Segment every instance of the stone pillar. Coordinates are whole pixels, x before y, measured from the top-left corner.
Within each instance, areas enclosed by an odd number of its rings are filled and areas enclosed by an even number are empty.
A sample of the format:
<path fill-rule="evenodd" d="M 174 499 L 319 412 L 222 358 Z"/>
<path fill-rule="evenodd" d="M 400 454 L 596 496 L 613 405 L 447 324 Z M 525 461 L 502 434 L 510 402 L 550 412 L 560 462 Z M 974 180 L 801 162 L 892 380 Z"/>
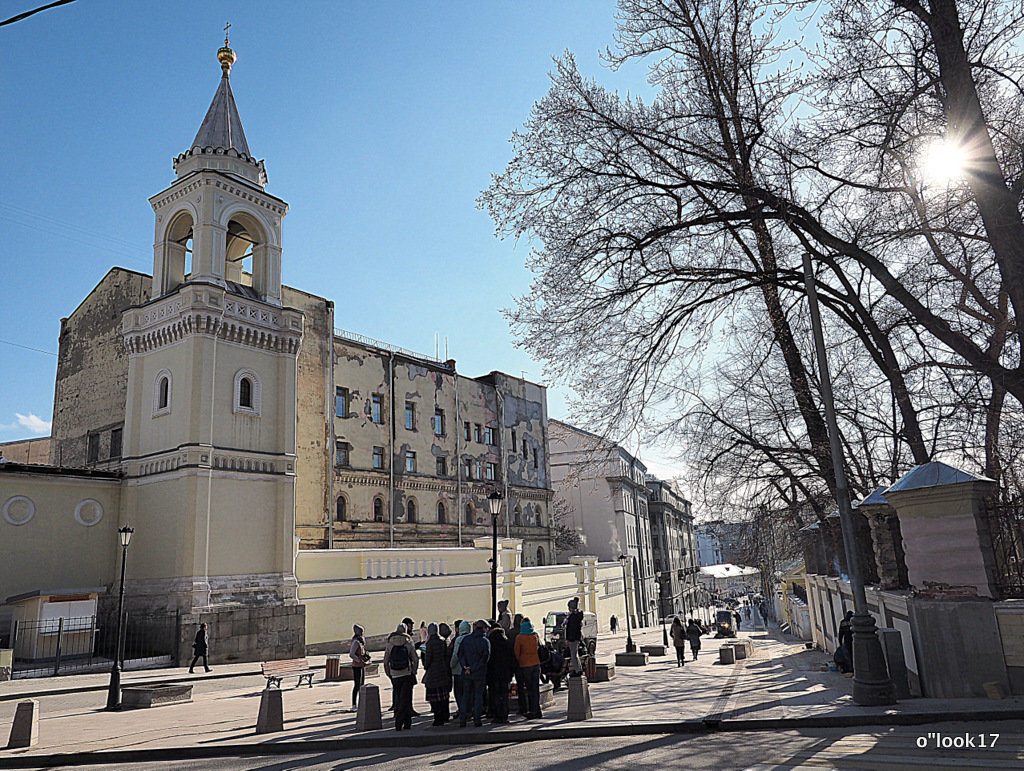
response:
<path fill-rule="evenodd" d="M 973 594 L 998 600 L 994 554 L 984 513 L 984 498 L 996 492 L 996 483 L 986 478 L 968 473 L 939 462 L 934 462 L 916 467 L 884 492 L 889 504 L 898 512 L 909 583 L 919 589 L 930 588 L 933 593 Z"/>
<path fill-rule="evenodd" d="M 280 689 L 267 687 L 262 691 L 256 730 L 257 734 L 277 732 L 283 731 L 283 714 L 282 693 Z"/>
<path fill-rule="evenodd" d="M 375 730 L 383 728 L 382 719 L 380 697 L 378 685 L 362 685 L 359 690 L 356 723 L 356 730 L 361 731 Z"/>
<path fill-rule="evenodd" d="M 887 590 L 908 588 L 907 572 L 898 517 L 896 511 L 889 504 L 883 494 L 883 489 L 879 488 L 855 507 L 867 518 L 871 531 L 874 562 L 880 587 Z"/>
<path fill-rule="evenodd" d="M 576 555 L 569 558 L 570 563 L 576 567 L 576 576 L 577 586 L 576 595 L 581 601 L 580 611 L 597 613 L 597 588 L 594 576 L 597 557 L 588 555 Z"/>
<path fill-rule="evenodd" d="M 568 678 L 568 698 L 567 721 L 580 721 L 587 720 L 593 717 L 587 679 L 582 676 Z"/>

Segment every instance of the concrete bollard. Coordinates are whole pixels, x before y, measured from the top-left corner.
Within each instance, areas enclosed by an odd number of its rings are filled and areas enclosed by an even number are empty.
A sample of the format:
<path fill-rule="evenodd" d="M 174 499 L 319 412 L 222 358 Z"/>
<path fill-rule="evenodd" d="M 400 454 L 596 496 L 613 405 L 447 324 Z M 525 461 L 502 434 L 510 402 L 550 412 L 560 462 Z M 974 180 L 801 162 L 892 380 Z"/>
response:
<path fill-rule="evenodd" d="M 720 664 L 735 664 L 736 660 L 735 655 L 735 650 L 734 646 L 728 645 L 724 645 L 719 648 Z"/>
<path fill-rule="evenodd" d="M 735 660 L 747 659 L 747 645 L 743 642 L 732 643 L 731 647 L 733 648 Z"/>
<path fill-rule="evenodd" d="M 579 721 L 591 719 L 593 715 L 591 705 L 588 682 L 585 677 L 568 677 L 568 698 L 567 721 Z"/>
<path fill-rule="evenodd" d="M 262 691 L 256 730 L 257 734 L 283 731 L 283 716 L 282 693 L 280 688 L 267 688 Z"/>
<path fill-rule="evenodd" d="M 38 700 L 28 699 L 18 703 L 7 747 L 9 749 L 30 747 L 38 744 Z"/>
<path fill-rule="evenodd" d="M 359 690 L 356 723 L 356 731 L 362 731 L 375 730 L 383 728 L 379 689 L 377 685 L 369 684 L 363 684 Z"/>

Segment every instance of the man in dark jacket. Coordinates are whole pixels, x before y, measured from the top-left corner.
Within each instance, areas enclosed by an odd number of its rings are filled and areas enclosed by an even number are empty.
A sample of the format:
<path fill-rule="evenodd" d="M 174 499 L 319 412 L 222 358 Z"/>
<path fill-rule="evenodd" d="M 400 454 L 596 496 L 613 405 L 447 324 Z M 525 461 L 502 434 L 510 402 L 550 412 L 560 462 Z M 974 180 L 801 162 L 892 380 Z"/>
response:
<path fill-rule="evenodd" d="M 428 638 L 424 648 L 423 659 L 425 673 L 422 681 L 425 687 L 427 700 L 430 705 L 434 716 L 433 726 L 443 726 L 449 719 L 449 695 L 451 688 L 450 658 L 447 654 L 447 647 L 444 637 L 450 635 L 451 631 L 446 624 L 437 625 L 432 623 L 427 628 Z"/>
<path fill-rule="evenodd" d="M 485 635 L 488 623 L 479 619 L 474 625 L 473 632 L 460 643 L 458 650 L 458 662 L 462 668 L 463 702 L 460 714 L 460 727 L 466 727 L 468 714 L 472 712 L 474 725 L 478 727 L 482 725 L 482 715 L 485 687 L 487 679 L 487 666 L 490 655 L 490 645 Z"/>
<path fill-rule="evenodd" d="M 190 665 L 189 671 L 190 675 L 194 673 L 194 668 L 198 660 L 202 658 L 204 667 L 206 672 L 212 671 L 208 664 L 208 646 L 207 627 L 206 623 L 201 623 L 193 642 L 194 657 Z"/>
<path fill-rule="evenodd" d="M 507 723 L 509 712 L 509 685 L 516 668 L 516 661 L 512 647 L 507 638 L 503 628 L 498 627 L 491 630 L 487 637 L 490 644 L 490 657 L 488 662 L 487 677 L 489 700 L 489 705 L 494 723 Z"/>

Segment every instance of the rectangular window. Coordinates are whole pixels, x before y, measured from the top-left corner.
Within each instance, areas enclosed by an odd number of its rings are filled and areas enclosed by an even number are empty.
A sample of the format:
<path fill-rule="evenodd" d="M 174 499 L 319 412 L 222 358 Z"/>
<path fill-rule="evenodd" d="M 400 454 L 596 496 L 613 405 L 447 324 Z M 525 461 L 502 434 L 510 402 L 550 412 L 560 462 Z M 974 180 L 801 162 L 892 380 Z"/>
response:
<path fill-rule="evenodd" d="M 528 452 L 527 439 L 524 437 L 522 441 L 522 456 L 525 461 L 528 457 Z"/>
<path fill-rule="evenodd" d="M 443 477 L 447 476 L 447 461 L 445 457 L 436 457 L 436 475 Z"/>
<path fill-rule="evenodd" d="M 512 427 L 511 432 L 511 441 L 510 445 L 512 449 L 513 454 L 517 445 L 517 440 L 516 429 Z"/>
<path fill-rule="evenodd" d="M 98 461 L 99 453 L 99 434 L 88 434 L 87 461 L 90 463 L 94 463 Z"/>
<path fill-rule="evenodd" d="M 492 445 L 492 446 L 496 444 L 495 437 L 495 431 L 493 427 L 488 426 L 484 428 L 484 442 L 488 445 Z"/>
<path fill-rule="evenodd" d="M 416 472 L 416 452 L 407 450 L 405 453 L 405 472 Z"/>
<path fill-rule="evenodd" d="M 487 462 L 486 467 L 486 479 L 489 481 L 495 481 L 497 478 L 497 464 L 493 462 Z"/>
<path fill-rule="evenodd" d="M 477 460 L 473 462 L 473 478 L 478 479 L 482 479 L 482 465 L 481 461 Z"/>
<path fill-rule="evenodd" d="M 382 408 L 382 395 L 373 393 L 371 403 L 371 418 L 372 422 L 379 424 L 383 423 Z"/>
<path fill-rule="evenodd" d="M 373 469 L 384 469 L 384 448 L 375 446 L 373 449 Z"/>
<path fill-rule="evenodd" d="M 464 438 L 466 442 L 470 441 L 471 437 L 471 431 L 470 422 L 466 421 L 464 424 Z"/>
<path fill-rule="evenodd" d="M 415 411 L 415 403 L 410 401 L 405 401 L 405 428 L 408 430 L 416 430 Z"/>
<path fill-rule="evenodd" d="M 348 416 L 349 406 L 349 394 L 348 389 L 340 387 L 336 389 L 335 407 L 336 413 L 336 417 L 345 418 Z"/>
<path fill-rule="evenodd" d="M 336 441 L 336 449 L 335 466 L 350 466 L 350 447 L 349 443 L 342 441 Z"/>
<path fill-rule="evenodd" d="M 120 458 L 122 454 L 122 445 L 123 429 L 119 428 L 111 430 L 110 445 L 110 458 Z"/>
<path fill-rule="evenodd" d="M 473 465 L 471 459 L 465 459 L 465 476 L 467 480 L 473 480 Z"/>
<path fill-rule="evenodd" d="M 539 465 L 538 455 L 538 451 L 535 447 L 532 451 L 532 464 L 534 469 L 538 469 Z"/>
<path fill-rule="evenodd" d="M 436 436 L 444 436 L 445 430 L 444 411 L 439 408 L 435 408 L 435 411 L 433 421 L 433 431 Z"/>
<path fill-rule="evenodd" d="M 478 443 L 482 441 L 482 424 L 474 424 L 474 431 L 473 433 L 474 437 L 474 441 L 478 442 Z"/>

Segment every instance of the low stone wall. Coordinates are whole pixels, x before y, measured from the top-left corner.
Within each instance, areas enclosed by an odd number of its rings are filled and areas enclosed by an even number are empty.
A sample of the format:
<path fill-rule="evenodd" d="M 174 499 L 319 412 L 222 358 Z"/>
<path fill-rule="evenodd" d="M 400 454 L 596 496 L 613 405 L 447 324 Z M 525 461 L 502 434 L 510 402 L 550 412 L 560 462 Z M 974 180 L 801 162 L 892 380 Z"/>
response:
<path fill-rule="evenodd" d="M 177 659 L 180 666 L 186 666 L 193 658 L 192 644 L 200 623 L 206 623 L 209 643 L 209 659 L 211 664 L 243 662 L 269 661 L 302 657 L 306 655 L 306 609 L 301 603 L 266 607 L 225 606 L 197 609 L 190 614 L 181 616 Z"/>

